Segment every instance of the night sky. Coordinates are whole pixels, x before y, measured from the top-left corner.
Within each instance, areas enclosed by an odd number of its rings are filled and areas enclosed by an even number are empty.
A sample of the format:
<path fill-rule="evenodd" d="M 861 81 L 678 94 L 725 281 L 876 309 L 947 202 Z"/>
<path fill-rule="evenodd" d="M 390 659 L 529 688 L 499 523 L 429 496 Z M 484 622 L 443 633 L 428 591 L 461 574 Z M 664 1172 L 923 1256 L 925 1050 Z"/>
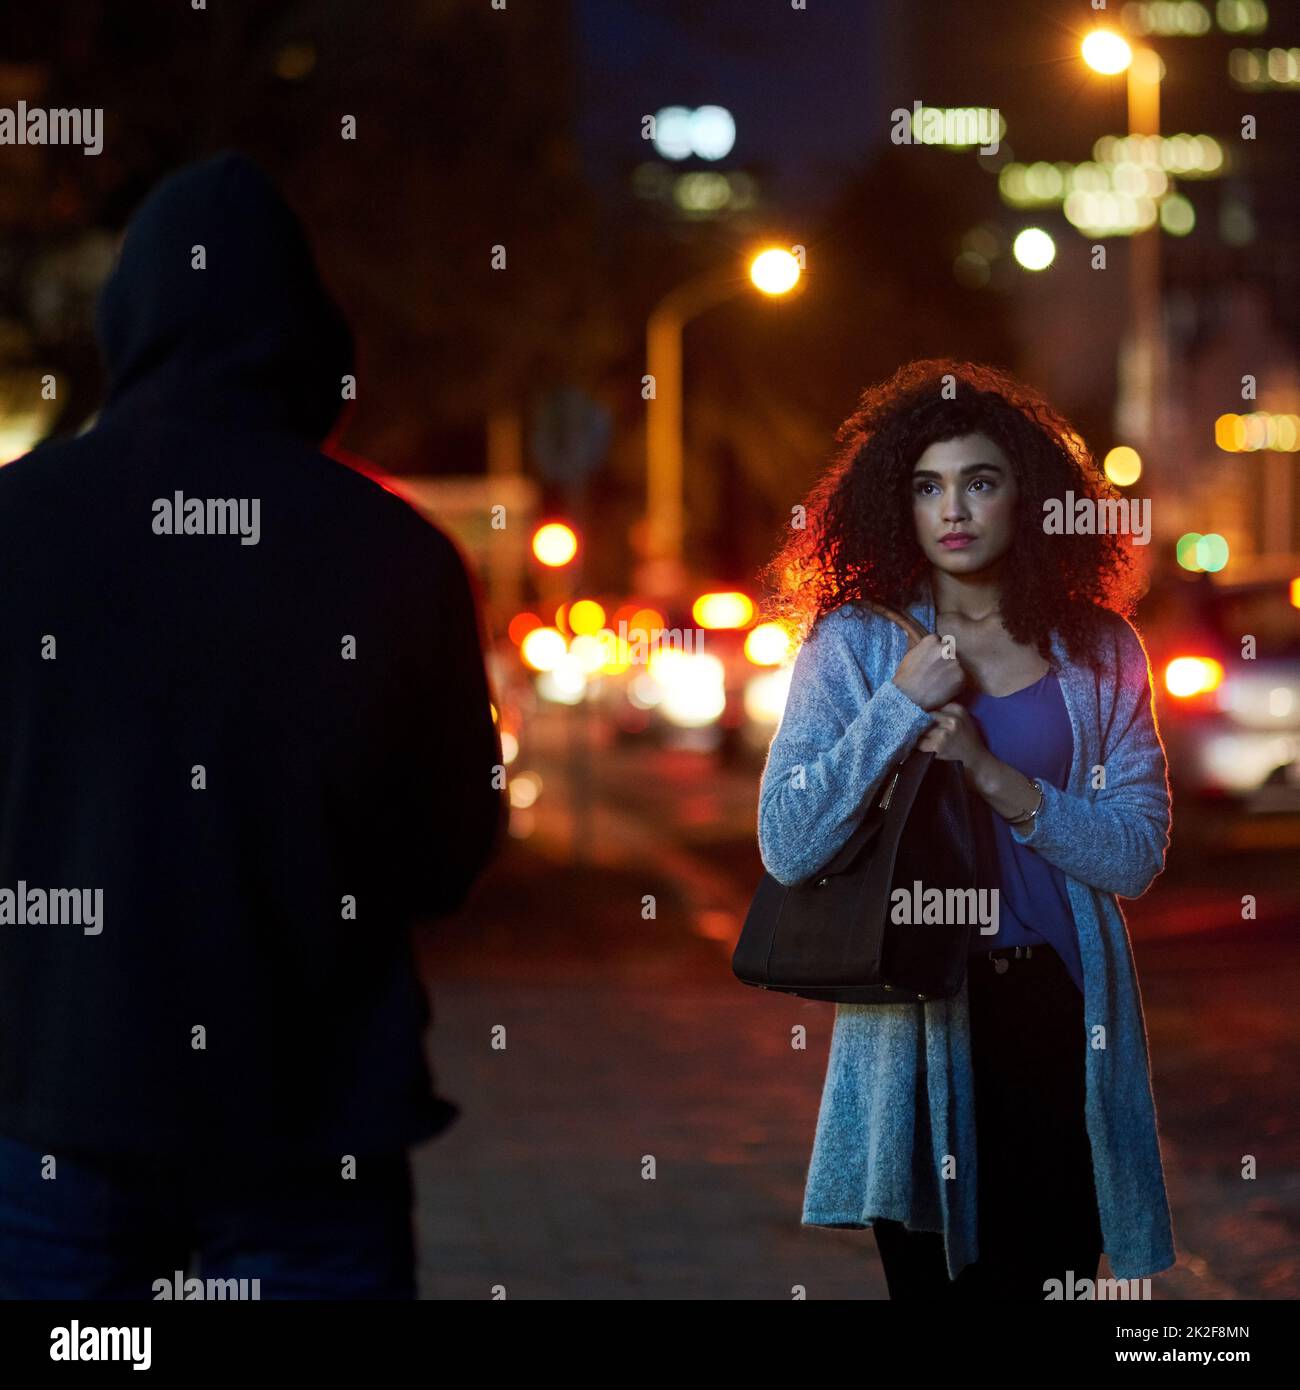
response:
<path fill-rule="evenodd" d="M 721 104 L 730 110 L 737 124 L 737 143 L 725 166 L 770 169 L 764 192 L 777 200 L 819 202 L 833 195 L 842 176 L 889 133 L 871 121 L 869 95 L 878 84 L 876 30 L 885 7 L 865 3 L 810 1 L 808 11 L 793 11 L 786 0 L 626 0 L 615 6 L 604 0 L 577 0 L 580 138 L 594 178 L 604 180 L 615 170 L 656 155 L 640 138 L 641 117 L 667 105 Z M 860 104 L 850 99 L 856 90 L 864 94 Z"/>

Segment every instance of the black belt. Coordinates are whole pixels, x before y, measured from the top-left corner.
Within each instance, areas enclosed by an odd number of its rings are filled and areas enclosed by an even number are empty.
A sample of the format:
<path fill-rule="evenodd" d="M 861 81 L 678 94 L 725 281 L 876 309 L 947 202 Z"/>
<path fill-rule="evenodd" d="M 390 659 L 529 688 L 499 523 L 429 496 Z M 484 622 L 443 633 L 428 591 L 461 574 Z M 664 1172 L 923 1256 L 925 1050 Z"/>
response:
<path fill-rule="evenodd" d="M 992 949 L 973 953 L 978 957 L 990 961 L 999 972 L 1007 970 L 1010 960 L 1034 960 L 1044 962 L 1054 957 L 1059 960 L 1059 955 L 1048 944 L 1040 943 L 1036 945 L 1023 945 Z"/>

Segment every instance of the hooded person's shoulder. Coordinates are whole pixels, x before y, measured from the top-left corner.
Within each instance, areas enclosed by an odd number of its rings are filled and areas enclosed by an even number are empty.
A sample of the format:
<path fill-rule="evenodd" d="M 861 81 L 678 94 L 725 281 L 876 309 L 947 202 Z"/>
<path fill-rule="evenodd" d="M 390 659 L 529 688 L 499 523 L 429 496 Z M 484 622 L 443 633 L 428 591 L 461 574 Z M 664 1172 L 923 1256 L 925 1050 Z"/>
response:
<path fill-rule="evenodd" d="M 381 531 L 385 546 L 401 546 L 406 556 L 441 569 L 466 566 L 458 546 L 443 529 L 424 515 L 403 493 L 400 479 L 386 474 L 359 458 L 346 459 L 323 453 L 315 456 L 319 465 L 324 468 L 343 505 L 358 524 Z"/>
<path fill-rule="evenodd" d="M 57 506 L 62 489 L 68 480 L 75 478 L 77 469 L 88 462 L 80 438 L 60 438 L 44 442 L 0 468 L 0 522 L 7 521 L 20 527 L 29 526 L 32 518 L 24 509 L 25 505 L 35 505 L 44 497 Z"/>

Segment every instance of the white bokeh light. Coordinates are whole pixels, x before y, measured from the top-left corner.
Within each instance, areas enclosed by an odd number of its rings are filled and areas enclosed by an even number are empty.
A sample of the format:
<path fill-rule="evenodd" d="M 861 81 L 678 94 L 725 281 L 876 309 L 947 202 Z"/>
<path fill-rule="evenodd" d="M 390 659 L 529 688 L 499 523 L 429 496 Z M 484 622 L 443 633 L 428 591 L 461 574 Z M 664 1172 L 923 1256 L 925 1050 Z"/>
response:
<path fill-rule="evenodd" d="M 713 104 L 693 109 L 680 106 L 664 107 L 655 114 L 654 148 L 665 159 L 680 161 L 695 155 L 706 160 L 714 161 L 724 158 L 734 147 L 736 132 L 734 119 L 727 109 Z"/>
<path fill-rule="evenodd" d="M 734 120 L 729 111 L 720 106 L 706 105 L 696 109 L 690 117 L 691 145 L 696 155 L 707 160 L 717 160 L 726 157 L 734 147 L 736 131 Z"/>
<path fill-rule="evenodd" d="M 666 159 L 679 160 L 688 158 L 692 152 L 691 111 L 686 107 L 673 106 L 661 109 L 655 116 L 655 134 L 653 142 L 656 151 Z"/>

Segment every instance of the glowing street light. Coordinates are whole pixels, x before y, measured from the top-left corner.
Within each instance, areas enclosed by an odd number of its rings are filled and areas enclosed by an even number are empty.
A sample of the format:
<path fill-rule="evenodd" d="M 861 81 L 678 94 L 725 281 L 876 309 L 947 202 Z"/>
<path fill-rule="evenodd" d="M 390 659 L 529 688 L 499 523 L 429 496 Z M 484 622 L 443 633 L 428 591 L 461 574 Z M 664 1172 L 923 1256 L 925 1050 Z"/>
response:
<path fill-rule="evenodd" d="M 1126 70 L 1133 60 L 1133 52 L 1129 45 L 1122 37 L 1108 30 L 1099 29 L 1091 32 L 1084 38 L 1081 51 L 1084 61 L 1095 71 L 1104 75 L 1115 75 Z"/>
<path fill-rule="evenodd" d="M 799 280 L 801 272 L 798 260 L 792 253 L 783 249 L 775 248 L 762 251 L 756 256 L 750 266 L 750 278 L 755 287 L 768 296 L 778 296 L 789 292 Z"/>
<path fill-rule="evenodd" d="M 1157 414 L 1163 410 L 1166 378 L 1165 351 L 1161 327 L 1161 233 L 1155 222 L 1135 230 L 1128 249 L 1130 323 L 1128 345 L 1120 357 L 1120 388 L 1116 414 L 1117 429 L 1140 445 L 1154 468 L 1159 472 L 1161 431 Z M 1158 54 L 1145 44 L 1132 48 L 1126 41 L 1108 30 L 1093 30 L 1082 43 L 1082 59 L 1095 71 L 1108 76 L 1127 72 L 1128 136 L 1158 137 L 1160 133 L 1160 84 L 1165 70 Z M 1183 235 L 1191 229 L 1187 219 L 1189 207 L 1165 214 L 1164 221 L 1174 218 L 1171 230 Z"/>
<path fill-rule="evenodd" d="M 752 259 L 748 279 L 711 272 L 690 280 L 670 291 L 653 310 L 647 323 L 646 374 L 655 382 L 646 420 L 647 492 L 645 553 L 636 586 L 653 596 L 678 595 L 686 583 L 682 560 L 684 524 L 682 343 L 685 326 L 703 312 L 739 295 L 749 284 L 771 298 L 791 291 L 800 278 L 800 263 L 790 251 L 768 247 Z"/>

